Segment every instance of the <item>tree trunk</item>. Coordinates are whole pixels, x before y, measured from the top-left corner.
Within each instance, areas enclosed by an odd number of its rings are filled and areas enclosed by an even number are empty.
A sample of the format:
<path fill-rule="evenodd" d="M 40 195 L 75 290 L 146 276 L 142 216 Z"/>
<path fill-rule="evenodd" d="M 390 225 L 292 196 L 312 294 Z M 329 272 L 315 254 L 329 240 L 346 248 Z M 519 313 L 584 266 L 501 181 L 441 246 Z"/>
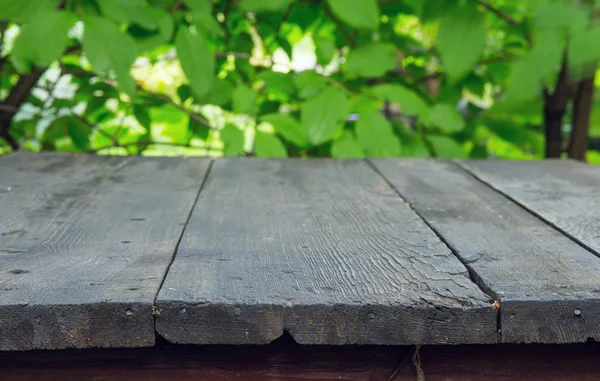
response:
<path fill-rule="evenodd" d="M 553 94 L 546 94 L 544 98 L 544 118 L 546 145 L 545 146 L 545 158 L 560 158 L 562 151 L 562 123 L 563 117 L 572 94 L 572 86 L 567 82 L 566 63 L 564 59 L 555 90 Z"/>
<path fill-rule="evenodd" d="M 578 82 L 573 107 L 572 130 L 568 150 L 568 157 L 584 162 L 588 144 L 588 137 L 589 123 L 594 93 L 594 76 Z"/>

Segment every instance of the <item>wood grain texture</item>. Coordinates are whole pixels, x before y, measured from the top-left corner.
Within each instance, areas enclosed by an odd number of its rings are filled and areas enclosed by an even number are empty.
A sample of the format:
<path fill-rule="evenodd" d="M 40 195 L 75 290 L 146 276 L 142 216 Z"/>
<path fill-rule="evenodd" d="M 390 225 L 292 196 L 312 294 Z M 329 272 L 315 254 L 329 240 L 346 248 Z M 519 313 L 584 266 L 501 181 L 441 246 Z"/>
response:
<path fill-rule="evenodd" d="M 399 192 L 457 254 L 470 270 L 472 276 L 481 287 L 501 302 L 501 330 L 503 342 L 533 342 L 556 343 L 583 342 L 589 339 L 600 340 L 600 259 L 510 200 L 476 179 L 455 164 L 429 160 L 372 160 L 374 164 Z"/>
<path fill-rule="evenodd" d="M 420 219 L 364 161 L 228 159 L 219 159 L 214 164 L 185 232 L 177 255 L 157 299 L 156 331 L 172 343 L 215 344 L 232 344 L 269 343 L 287 331 L 300 343 L 321 344 L 406 344 L 495 342 L 496 312 L 488 302 L 489 298 L 470 281 L 466 268 Z"/>
<path fill-rule="evenodd" d="M 153 301 L 167 268 L 208 166 L 208 160 L 109 157 L 62 154 L 39 154 L 17 153 L 0 158 L 0 350 L 51 349 L 73 347 L 135 347 L 152 345 L 155 339 L 152 311 Z"/>
<path fill-rule="evenodd" d="M 600 187 L 600 167 L 569 160 L 522 161 L 516 162 L 504 162 L 493 160 L 479 160 L 458 163 L 481 180 L 525 207 L 543 219 L 579 242 L 600 255 L 600 198 L 598 194 Z"/>
<path fill-rule="evenodd" d="M 417 381 L 417 372 L 410 358 L 403 362 L 410 348 L 394 346 L 293 346 L 267 345 L 263 346 L 178 346 L 170 348 L 104 350 L 50 351 L 27 353 L 0 353 L 0 380 L 7 381 L 228 381 L 234 380 L 253 381 Z M 572 345 L 489 345 L 425 346 L 420 348 L 421 367 L 426 381 L 597 381 L 600 373 L 600 343 Z M 394 370 L 399 367 L 396 377 L 390 378 Z"/>

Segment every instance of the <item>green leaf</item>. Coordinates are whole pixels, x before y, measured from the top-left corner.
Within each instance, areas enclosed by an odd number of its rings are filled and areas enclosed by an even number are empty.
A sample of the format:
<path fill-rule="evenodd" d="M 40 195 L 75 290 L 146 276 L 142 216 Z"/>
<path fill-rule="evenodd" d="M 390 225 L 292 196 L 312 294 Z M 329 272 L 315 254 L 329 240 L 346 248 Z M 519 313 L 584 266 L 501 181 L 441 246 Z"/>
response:
<path fill-rule="evenodd" d="M 469 74 L 464 80 L 462 84 L 466 89 L 474 95 L 480 96 L 484 93 L 485 87 L 485 83 L 486 83 L 485 79 L 479 76 L 473 74 Z"/>
<path fill-rule="evenodd" d="M 373 30 L 377 29 L 380 19 L 378 6 L 376 0 L 327 0 L 328 4 L 335 16 L 351 26 L 360 29 L 364 29 Z"/>
<path fill-rule="evenodd" d="M 150 118 L 152 125 L 152 130 L 153 136 L 158 140 L 168 140 L 166 141 L 182 144 L 186 144 L 189 140 L 190 136 L 189 123 L 189 116 L 181 110 L 174 106 L 169 104 L 165 104 L 162 106 L 149 109 Z"/>
<path fill-rule="evenodd" d="M 192 10 L 204 10 L 212 8 L 210 0 L 184 0 L 183 2 Z"/>
<path fill-rule="evenodd" d="M 189 14 L 192 18 L 192 22 L 201 30 L 208 35 L 217 37 L 224 36 L 224 32 L 221 26 L 213 16 L 212 11 L 212 4 L 207 0 L 191 0 L 186 2 L 191 9 Z"/>
<path fill-rule="evenodd" d="M 90 146 L 90 139 L 92 132 L 92 128 L 75 117 L 67 117 L 67 124 L 68 134 L 76 147 L 81 150 L 85 151 L 89 150 Z"/>
<path fill-rule="evenodd" d="M 425 101 L 418 95 L 412 91 L 400 85 L 394 84 L 386 84 L 373 87 L 372 91 L 374 95 L 384 100 L 398 104 L 404 114 L 418 116 L 422 122 L 426 122 L 429 116 L 429 107 Z"/>
<path fill-rule="evenodd" d="M 336 47 L 334 42 L 330 39 L 318 36 L 314 36 L 313 41 L 315 45 L 315 49 L 317 61 L 320 65 L 325 66 L 330 63 L 333 58 L 335 51 Z"/>
<path fill-rule="evenodd" d="M 362 77 L 366 78 L 379 77 L 396 67 L 395 47 L 391 44 L 383 43 L 370 43 L 351 51 L 348 55 L 347 60 L 344 67 L 347 78 L 353 78 Z"/>
<path fill-rule="evenodd" d="M 586 153 L 586 161 L 591 164 L 596 164 L 596 165 L 600 164 L 600 151 L 588 150 Z"/>
<path fill-rule="evenodd" d="M 58 3 L 58 0 L 28 0 L 24 1 L 18 0 L 0 0 L 0 20 L 7 20 L 21 24 L 29 22 L 32 18 L 55 9 Z"/>
<path fill-rule="evenodd" d="M 96 0 L 96 1 L 103 15 L 104 15 L 111 19 L 120 23 L 135 23 L 147 29 L 155 29 L 159 26 L 156 21 L 148 11 L 146 7 L 145 1 L 133 1 L 111 0 Z"/>
<path fill-rule="evenodd" d="M 329 87 L 316 96 L 304 102 L 301 107 L 301 121 L 302 129 L 307 132 L 309 141 L 314 145 L 318 145 L 330 140 L 342 129 L 344 120 L 345 122 L 348 112 L 347 98 L 343 91 L 335 87 Z"/>
<path fill-rule="evenodd" d="M 588 23 L 588 16 L 584 10 L 577 4 L 569 4 L 569 2 L 563 1 L 548 1 L 537 9 L 535 16 L 535 27 L 539 29 L 551 29 L 565 33 L 569 31 L 573 31 L 584 28 Z"/>
<path fill-rule="evenodd" d="M 556 30 L 548 30 L 538 36 L 538 40 L 529 54 L 518 61 L 513 65 L 513 69 L 508 79 L 506 99 L 509 104 L 519 104 L 530 100 L 539 98 L 541 91 L 549 76 L 555 77 L 560 67 L 563 56 L 564 41 Z"/>
<path fill-rule="evenodd" d="M 174 32 L 174 26 L 172 16 L 168 13 L 161 9 L 152 7 L 147 9 L 148 14 L 157 22 L 157 30 L 153 32 L 147 32 L 141 37 L 135 39 L 139 53 L 151 50 L 160 45 L 169 42 Z"/>
<path fill-rule="evenodd" d="M 366 95 L 359 94 L 351 97 L 349 101 L 349 114 L 357 113 L 361 113 L 367 111 L 376 110 L 381 108 L 383 104 L 382 100 L 377 99 L 370 97 Z"/>
<path fill-rule="evenodd" d="M 461 145 L 454 140 L 450 138 L 445 136 L 433 135 L 427 135 L 427 139 L 431 145 L 437 157 L 444 158 L 466 158 L 466 155 Z"/>
<path fill-rule="evenodd" d="M 184 27 L 180 27 L 175 39 L 175 45 L 177 50 L 177 54 L 184 72 L 196 97 L 200 99 L 207 95 L 210 90 L 214 80 L 215 60 L 213 53 L 209 50 L 203 37 L 192 34 L 188 28 Z"/>
<path fill-rule="evenodd" d="M 304 147 L 308 145 L 308 140 L 306 132 L 301 124 L 294 118 L 289 115 L 275 113 L 262 116 L 261 120 L 272 125 L 276 132 L 285 138 L 285 139 L 299 147 Z"/>
<path fill-rule="evenodd" d="M 437 0 L 424 3 L 426 2 L 419 2 L 415 5 L 418 5 L 423 8 L 418 9 L 420 12 L 421 18 L 421 22 L 426 23 L 431 21 L 436 20 L 443 16 L 449 11 L 456 6 L 456 0 Z"/>
<path fill-rule="evenodd" d="M 471 4 L 457 7 L 442 19 L 437 39 L 438 49 L 445 69 L 451 81 L 456 81 L 470 71 L 483 52 L 485 45 L 486 31 L 484 15 L 477 10 L 476 4 Z"/>
<path fill-rule="evenodd" d="M 200 139 L 205 140 L 209 137 L 211 129 L 207 126 L 204 124 L 200 123 L 192 118 L 190 118 L 189 123 L 189 129 L 193 136 Z"/>
<path fill-rule="evenodd" d="M 294 82 L 291 75 L 284 73 L 268 70 L 262 72 L 258 74 L 257 79 L 263 81 L 266 87 L 266 91 L 267 93 L 276 97 L 286 99 L 294 93 Z"/>
<path fill-rule="evenodd" d="M 524 150 L 530 152 L 543 152 L 544 146 L 544 138 L 543 134 L 533 131 L 526 126 L 515 121 L 514 118 L 506 117 L 501 118 L 491 119 L 486 119 L 482 121 L 491 133 L 504 140 L 515 145 Z"/>
<path fill-rule="evenodd" d="M 224 79 L 216 78 L 213 82 L 213 84 L 205 98 L 200 101 L 204 104 L 210 104 L 218 106 L 222 106 L 230 102 L 232 98 L 232 93 L 234 92 L 233 85 Z"/>
<path fill-rule="evenodd" d="M 238 156 L 244 152 L 244 133 L 238 128 L 234 125 L 228 123 L 224 128 L 220 130 L 219 134 L 220 138 L 223 143 L 224 147 L 224 155 L 229 156 Z"/>
<path fill-rule="evenodd" d="M 145 127 L 147 131 L 150 131 L 151 125 L 151 121 L 150 116 L 147 109 L 142 105 L 136 104 L 134 107 L 134 115 L 137 120 L 140 124 L 141 126 Z"/>
<path fill-rule="evenodd" d="M 25 72 L 30 70 L 32 64 L 44 68 L 59 58 L 66 48 L 68 40 L 68 32 L 73 22 L 73 16 L 71 13 L 62 11 L 44 11 L 46 12 L 36 13 L 28 24 L 22 26 L 20 34 L 16 39 L 14 48 L 11 57 L 13 63 L 18 70 Z"/>
<path fill-rule="evenodd" d="M 249 12 L 268 12 L 279 11 L 284 9 L 289 6 L 292 0 L 240 0 L 240 6 L 244 11 Z"/>
<path fill-rule="evenodd" d="M 337 158 L 347 159 L 358 158 L 364 158 L 365 156 L 363 149 L 357 141 L 353 133 L 349 131 L 345 131 L 341 138 L 334 141 L 332 145 L 331 152 L 332 157 Z"/>
<path fill-rule="evenodd" d="M 445 104 L 436 104 L 430 109 L 429 116 L 429 124 L 439 128 L 446 133 L 455 133 L 465 129 L 465 124 L 464 120 L 455 107 Z"/>
<path fill-rule="evenodd" d="M 580 30 L 574 33 L 571 37 L 567 51 L 568 55 L 567 61 L 569 66 L 570 80 L 580 80 L 591 75 L 596 69 L 598 60 L 600 59 L 600 53 L 598 49 L 594 48 L 600 41 L 600 27 L 593 27 L 595 28 Z"/>
<path fill-rule="evenodd" d="M 130 74 L 130 68 L 137 55 L 135 43 L 132 38 L 128 35 L 121 33 L 117 25 L 110 21 L 93 15 L 84 15 L 85 32 L 83 42 L 83 49 L 88 59 L 95 71 L 104 74 L 110 71 L 114 72 L 120 87 L 125 92 L 132 98 L 135 93 L 135 82 Z"/>
<path fill-rule="evenodd" d="M 356 135 L 359 142 L 369 156 L 382 157 L 388 157 L 399 156 L 401 152 L 400 142 L 394 133 L 391 125 L 379 111 L 369 111 L 360 114 L 358 121 L 356 123 Z"/>
<path fill-rule="evenodd" d="M 322 75 L 310 70 L 301 72 L 294 77 L 293 81 L 298 91 L 299 97 L 304 99 L 309 98 L 315 95 L 320 93 L 327 85 L 326 79 Z"/>
<path fill-rule="evenodd" d="M 402 156 L 411 157 L 431 157 L 430 153 L 422 138 L 413 134 L 409 137 L 401 139 Z"/>
<path fill-rule="evenodd" d="M 184 85 L 179 86 L 177 90 L 177 94 L 179 97 L 181 103 L 183 103 L 187 100 L 192 97 L 192 91 L 190 86 L 186 84 L 182 84 Z"/>
<path fill-rule="evenodd" d="M 288 156 L 287 151 L 285 147 L 281 141 L 274 135 L 265 133 L 260 131 L 256 131 L 255 142 L 255 150 L 256 156 L 261 157 L 274 157 L 283 158 Z"/>
<path fill-rule="evenodd" d="M 244 85 L 239 85 L 233 90 L 232 99 L 233 111 L 241 114 L 256 115 L 258 111 L 257 99 L 256 98 L 256 93 L 246 86 Z"/>

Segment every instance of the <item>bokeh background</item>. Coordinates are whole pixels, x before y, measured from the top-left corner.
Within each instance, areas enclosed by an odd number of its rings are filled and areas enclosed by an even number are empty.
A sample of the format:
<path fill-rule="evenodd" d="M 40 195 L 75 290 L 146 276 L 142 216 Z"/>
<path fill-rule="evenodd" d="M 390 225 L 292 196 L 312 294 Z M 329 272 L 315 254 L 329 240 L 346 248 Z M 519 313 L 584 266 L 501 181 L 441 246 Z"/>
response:
<path fill-rule="evenodd" d="M 414 156 L 420 157 L 534 159 L 563 157 L 600 164 L 600 113 L 596 74 L 600 50 L 600 1 L 580 0 L 171 0 L 0 0 L 0 154 L 16 150 L 86 152 L 117 155 L 182 155 L 349 158 Z"/>

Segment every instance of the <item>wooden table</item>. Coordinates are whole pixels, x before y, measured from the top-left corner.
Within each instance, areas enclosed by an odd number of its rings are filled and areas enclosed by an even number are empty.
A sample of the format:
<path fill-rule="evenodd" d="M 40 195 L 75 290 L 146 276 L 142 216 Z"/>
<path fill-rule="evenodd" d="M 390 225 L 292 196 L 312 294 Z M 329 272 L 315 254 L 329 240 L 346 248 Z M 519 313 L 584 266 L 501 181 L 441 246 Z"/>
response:
<path fill-rule="evenodd" d="M 393 345 L 525 343 L 582 343 L 600 338 L 600 168 L 569 161 L 510 162 L 506 161 L 445 161 L 410 159 L 376 159 L 364 161 L 306 160 L 113 157 L 60 154 L 16 153 L 0 158 L 0 351 L 76 348 L 152 347 L 158 337 L 171 344 L 267 344 L 285 334 L 300 344 L 378 344 Z"/>

